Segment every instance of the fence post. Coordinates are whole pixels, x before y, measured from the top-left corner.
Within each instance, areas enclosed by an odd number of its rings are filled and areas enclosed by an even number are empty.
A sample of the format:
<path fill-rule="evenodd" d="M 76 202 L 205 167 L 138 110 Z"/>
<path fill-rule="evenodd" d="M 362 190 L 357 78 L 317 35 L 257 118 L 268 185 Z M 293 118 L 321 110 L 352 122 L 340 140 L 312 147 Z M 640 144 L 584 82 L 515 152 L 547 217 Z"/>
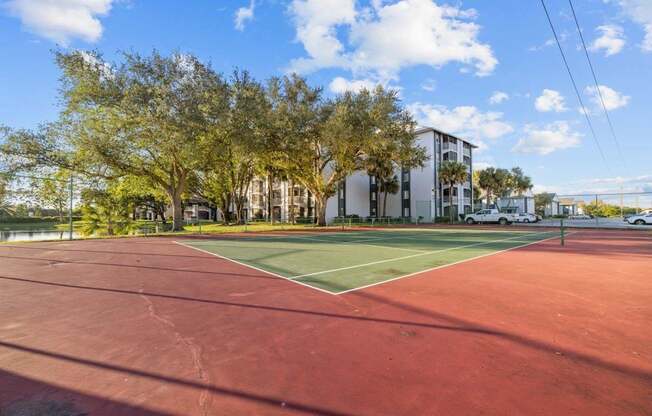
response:
<path fill-rule="evenodd" d="M 560 231 L 561 235 L 560 238 L 561 246 L 564 246 L 565 244 L 565 234 L 563 218 L 561 218 L 560 221 Z"/>
<path fill-rule="evenodd" d="M 596 193 L 595 197 L 596 213 L 595 217 L 596 223 L 596 227 L 600 226 L 599 225 L 599 218 L 598 214 L 599 210 L 598 203 L 598 196 Z"/>
<path fill-rule="evenodd" d="M 70 172 L 69 189 L 70 196 L 69 207 L 69 240 L 73 240 L 73 176 L 72 171 Z"/>

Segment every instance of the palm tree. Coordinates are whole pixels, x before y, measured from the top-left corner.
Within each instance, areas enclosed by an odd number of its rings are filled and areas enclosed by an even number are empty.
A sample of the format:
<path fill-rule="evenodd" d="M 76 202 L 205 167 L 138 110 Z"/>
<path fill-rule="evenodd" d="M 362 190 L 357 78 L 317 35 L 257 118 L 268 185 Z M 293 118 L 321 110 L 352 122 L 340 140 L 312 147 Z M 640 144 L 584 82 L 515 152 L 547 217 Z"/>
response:
<path fill-rule="evenodd" d="M 523 171 L 520 167 L 515 167 L 511 169 L 511 185 L 512 191 L 516 193 L 517 195 L 521 195 L 529 190 L 533 187 L 532 181 L 530 177 L 525 175 Z"/>
<path fill-rule="evenodd" d="M 484 191 L 487 202 L 487 206 L 490 206 L 492 197 L 497 196 L 502 196 L 510 188 L 512 180 L 512 176 L 507 169 L 488 167 L 478 172 L 478 186 Z"/>
<path fill-rule="evenodd" d="M 453 202 L 452 198 L 453 194 L 453 188 L 457 185 L 465 182 L 468 176 L 467 166 L 462 163 L 454 161 L 444 161 L 441 166 L 439 172 L 439 177 L 441 182 L 449 186 L 449 221 L 452 225 L 453 219 Z"/>
<path fill-rule="evenodd" d="M 380 217 L 386 216 L 386 204 L 388 193 L 394 194 L 397 193 L 400 188 L 400 184 L 397 177 L 394 173 L 395 167 L 389 158 L 385 158 L 377 156 L 370 156 L 366 161 L 366 169 L 368 174 L 375 177 L 377 182 L 379 193 L 383 193 L 383 201 L 382 210 L 377 213 Z"/>
<path fill-rule="evenodd" d="M 387 198 L 388 194 L 396 194 L 400 188 L 400 184 L 397 176 L 395 175 L 389 177 L 381 178 L 377 178 L 379 190 L 383 195 L 382 216 L 386 216 L 386 208 Z"/>

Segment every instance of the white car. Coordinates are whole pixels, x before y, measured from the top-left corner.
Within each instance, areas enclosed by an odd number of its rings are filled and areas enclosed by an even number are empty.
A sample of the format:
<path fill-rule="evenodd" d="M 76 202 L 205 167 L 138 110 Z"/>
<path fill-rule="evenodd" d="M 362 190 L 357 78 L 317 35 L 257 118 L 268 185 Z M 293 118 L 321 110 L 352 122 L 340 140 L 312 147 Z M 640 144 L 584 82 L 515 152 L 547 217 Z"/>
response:
<path fill-rule="evenodd" d="M 502 213 L 495 209 L 484 209 L 472 214 L 466 215 L 464 220 L 467 224 L 484 223 L 498 223 L 502 225 L 510 224 L 515 221 L 515 214 Z"/>
<path fill-rule="evenodd" d="M 528 213 L 517 213 L 514 218 L 514 222 L 527 223 L 534 223 L 538 221 L 538 217 L 534 214 Z"/>
<path fill-rule="evenodd" d="M 647 213 L 649 214 L 644 214 L 634 215 L 627 218 L 627 222 L 630 224 L 641 225 L 648 224 L 652 225 L 652 213 Z"/>

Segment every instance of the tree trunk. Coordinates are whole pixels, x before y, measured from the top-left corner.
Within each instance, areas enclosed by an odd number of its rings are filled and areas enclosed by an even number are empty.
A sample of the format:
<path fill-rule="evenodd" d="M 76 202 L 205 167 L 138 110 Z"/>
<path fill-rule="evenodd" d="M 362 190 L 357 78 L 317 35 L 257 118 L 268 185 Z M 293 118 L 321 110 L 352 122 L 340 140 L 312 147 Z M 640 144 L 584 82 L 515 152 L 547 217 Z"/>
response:
<path fill-rule="evenodd" d="M 320 226 L 326 226 L 326 198 L 323 196 L 319 196 L 315 195 L 315 203 L 317 211 L 317 225 Z"/>
<path fill-rule="evenodd" d="M 228 225 L 228 216 L 229 202 L 227 197 L 222 195 L 221 200 L 222 221 L 223 226 L 224 225 Z"/>
<path fill-rule="evenodd" d="M 387 216 L 386 215 L 386 205 L 387 201 L 388 193 L 386 190 L 384 193 L 383 191 L 383 200 L 382 213 L 381 217 Z"/>
<path fill-rule="evenodd" d="M 273 205 L 273 176 L 270 172 L 268 175 L 267 192 L 267 211 L 268 219 L 272 225 L 274 224 Z"/>
<path fill-rule="evenodd" d="M 183 212 L 181 196 L 180 192 L 173 192 L 171 196 L 172 202 L 172 218 L 173 224 L 172 231 L 183 231 Z"/>
<path fill-rule="evenodd" d="M 453 212 L 453 184 L 449 185 L 449 224 L 452 224 Z"/>
<path fill-rule="evenodd" d="M 292 180 L 289 180 L 290 188 L 290 206 L 289 210 L 290 222 L 292 224 L 294 224 L 295 220 L 294 213 L 294 184 Z"/>

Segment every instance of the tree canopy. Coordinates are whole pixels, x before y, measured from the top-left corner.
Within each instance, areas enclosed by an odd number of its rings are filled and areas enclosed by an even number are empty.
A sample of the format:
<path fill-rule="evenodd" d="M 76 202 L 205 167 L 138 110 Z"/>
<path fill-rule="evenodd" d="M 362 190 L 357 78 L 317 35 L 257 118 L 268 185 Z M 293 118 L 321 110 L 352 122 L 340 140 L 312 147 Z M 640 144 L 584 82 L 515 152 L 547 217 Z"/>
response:
<path fill-rule="evenodd" d="M 318 224 L 325 224 L 326 200 L 335 194 L 338 183 L 356 171 L 378 172 L 421 166 L 427 159 L 425 150 L 416 144 L 414 120 L 400 103 L 397 92 L 380 87 L 355 93 L 349 92 L 330 98 L 325 97 L 321 88 L 310 86 L 305 79 L 295 75 L 273 78 L 265 83 L 257 82 L 247 71 L 235 70 L 230 77 L 224 77 L 192 55 L 177 53 L 165 56 L 156 51 L 146 56 L 130 52 L 122 53 L 120 63 L 108 62 L 97 52 L 74 51 L 56 53 L 56 61 L 62 73 L 61 92 L 63 110 L 58 120 L 33 130 L 2 130 L 5 141 L 0 150 L 9 158 L 10 171 L 47 169 L 105 181 L 104 194 L 96 192 L 87 198 L 90 204 L 110 206 L 115 203 L 145 204 L 153 209 L 159 205 L 163 194 L 172 208 L 173 228 L 179 230 L 183 222 L 182 200 L 193 195 L 202 196 L 221 208 L 226 217 L 232 212 L 236 221 L 242 221 L 248 188 L 254 177 L 283 178 L 306 188 L 315 200 Z M 62 206 L 53 187 L 48 204 Z M 383 173 L 382 178 L 392 182 L 392 175 Z M 110 212 L 123 214 L 127 211 L 122 208 Z"/>

